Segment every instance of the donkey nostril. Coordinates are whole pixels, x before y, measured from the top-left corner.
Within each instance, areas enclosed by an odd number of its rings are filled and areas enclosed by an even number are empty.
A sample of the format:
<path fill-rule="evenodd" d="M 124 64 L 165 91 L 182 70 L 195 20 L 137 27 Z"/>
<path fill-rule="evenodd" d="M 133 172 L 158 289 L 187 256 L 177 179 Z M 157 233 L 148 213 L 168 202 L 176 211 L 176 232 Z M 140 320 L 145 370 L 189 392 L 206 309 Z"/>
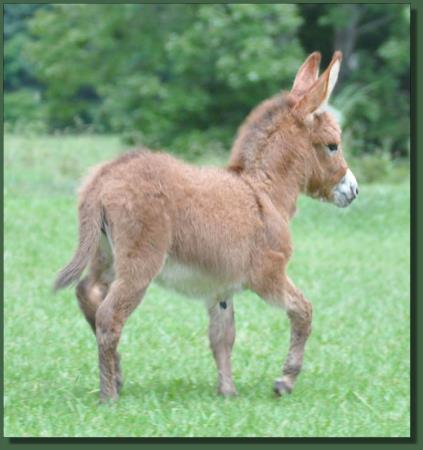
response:
<path fill-rule="evenodd" d="M 357 186 L 355 190 L 355 195 L 357 196 L 359 192 L 359 190 Z"/>

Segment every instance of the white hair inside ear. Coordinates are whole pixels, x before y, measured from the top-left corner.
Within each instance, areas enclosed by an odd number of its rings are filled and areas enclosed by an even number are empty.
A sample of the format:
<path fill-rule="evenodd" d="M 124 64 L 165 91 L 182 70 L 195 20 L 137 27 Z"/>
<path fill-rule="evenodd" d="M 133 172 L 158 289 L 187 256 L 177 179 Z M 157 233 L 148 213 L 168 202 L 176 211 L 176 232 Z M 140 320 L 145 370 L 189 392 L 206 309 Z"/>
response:
<path fill-rule="evenodd" d="M 328 101 L 329 98 L 336 84 L 338 77 L 340 69 L 340 61 L 338 58 L 333 65 L 332 65 L 329 76 L 328 86 L 326 98 L 325 100 Z"/>
<path fill-rule="evenodd" d="M 340 61 L 338 58 L 333 64 L 330 70 L 327 89 L 325 98 L 319 107 L 316 111 L 316 113 L 320 113 L 327 110 L 328 109 L 328 105 L 329 99 L 336 84 L 338 77 L 340 69 Z"/>

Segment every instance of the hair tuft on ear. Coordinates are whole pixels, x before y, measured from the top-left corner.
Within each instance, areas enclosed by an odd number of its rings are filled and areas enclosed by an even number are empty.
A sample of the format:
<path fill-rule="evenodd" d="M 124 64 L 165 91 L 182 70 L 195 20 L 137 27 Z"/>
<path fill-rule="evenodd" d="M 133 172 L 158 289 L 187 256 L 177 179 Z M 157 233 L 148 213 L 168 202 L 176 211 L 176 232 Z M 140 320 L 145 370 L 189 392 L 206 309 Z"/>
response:
<path fill-rule="evenodd" d="M 328 103 L 330 97 L 338 79 L 342 57 L 342 53 L 339 51 L 335 51 L 333 55 L 332 59 L 329 65 L 322 75 L 318 78 L 299 100 L 295 106 L 294 109 L 297 115 L 304 117 L 308 114 L 318 112 L 324 109 Z"/>

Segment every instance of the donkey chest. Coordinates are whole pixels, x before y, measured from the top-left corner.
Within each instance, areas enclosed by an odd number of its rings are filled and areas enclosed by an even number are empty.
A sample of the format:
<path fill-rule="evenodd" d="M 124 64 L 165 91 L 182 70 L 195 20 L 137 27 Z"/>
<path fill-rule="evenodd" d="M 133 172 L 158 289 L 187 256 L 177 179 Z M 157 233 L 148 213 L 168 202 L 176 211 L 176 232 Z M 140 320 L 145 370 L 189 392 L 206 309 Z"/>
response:
<path fill-rule="evenodd" d="M 194 298 L 203 299 L 216 299 L 231 295 L 236 292 L 242 289 L 241 282 L 232 281 L 225 281 L 218 277 L 208 273 L 196 267 L 179 262 L 172 258 L 167 258 L 163 268 L 155 280 L 159 285 L 183 295 Z"/>

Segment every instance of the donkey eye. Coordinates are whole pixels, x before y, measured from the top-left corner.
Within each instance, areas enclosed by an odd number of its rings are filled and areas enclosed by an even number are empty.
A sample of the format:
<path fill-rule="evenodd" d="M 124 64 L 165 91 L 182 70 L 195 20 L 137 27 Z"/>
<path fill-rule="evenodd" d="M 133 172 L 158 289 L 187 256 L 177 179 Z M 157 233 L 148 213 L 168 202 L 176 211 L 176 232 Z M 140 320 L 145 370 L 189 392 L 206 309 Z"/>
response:
<path fill-rule="evenodd" d="M 331 152 L 333 152 L 337 151 L 338 147 L 338 144 L 328 144 L 327 146 Z"/>

